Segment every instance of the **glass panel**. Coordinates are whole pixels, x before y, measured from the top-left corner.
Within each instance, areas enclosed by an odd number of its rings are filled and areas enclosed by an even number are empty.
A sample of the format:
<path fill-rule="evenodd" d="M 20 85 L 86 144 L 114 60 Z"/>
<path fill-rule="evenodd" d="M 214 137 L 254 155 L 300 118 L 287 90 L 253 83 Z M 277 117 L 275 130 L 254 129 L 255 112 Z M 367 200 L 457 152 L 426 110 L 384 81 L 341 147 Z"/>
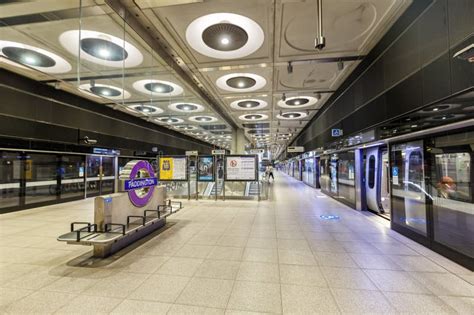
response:
<path fill-rule="evenodd" d="M 114 192 L 115 176 L 115 172 L 114 159 L 116 159 L 112 157 L 108 157 L 104 156 L 103 158 L 102 156 L 102 175 L 101 190 L 101 194 L 105 194 L 112 193 Z"/>
<path fill-rule="evenodd" d="M 442 150 L 436 149 L 432 149 L 432 168 L 431 185 L 433 193 L 433 217 L 434 239 L 437 242 L 447 246 L 468 256 L 474 257 L 474 204 L 472 193 L 472 152 L 459 152 L 465 150 L 465 148 L 458 148 L 458 152 L 442 153 Z"/>
<path fill-rule="evenodd" d="M 375 180 L 375 156 L 371 155 L 369 158 L 369 170 L 368 175 L 369 173 L 368 180 L 368 184 L 369 188 L 373 189 L 374 188 Z"/>
<path fill-rule="evenodd" d="M 57 182 L 60 175 L 58 167 L 58 156 L 51 154 L 32 154 L 34 153 L 25 155 L 25 169 L 24 167 L 26 184 L 25 203 L 28 204 L 51 201 L 56 200 L 59 193 Z"/>
<path fill-rule="evenodd" d="M 333 155 L 331 158 L 330 165 L 330 189 L 332 193 L 336 194 L 338 193 L 337 174 L 338 163 L 338 159 L 337 155 Z"/>
<path fill-rule="evenodd" d="M 8 208 L 18 206 L 20 205 L 20 182 L 22 174 L 22 164 L 21 157 L 19 152 L 0 151 L 0 208 Z"/>
<path fill-rule="evenodd" d="M 338 177 L 338 198 L 342 198 L 349 202 L 355 206 L 356 201 L 355 192 L 355 171 L 354 167 L 355 165 L 355 151 L 349 151 L 342 153 L 338 154 L 338 165 L 337 169 Z"/>
<path fill-rule="evenodd" d="M 87 197 L 95 196 L 100 194 L 100 186 L 101 160 L 101 156 L 87 156 L 87 173 L 86 186 L 87 190 L 86 191 Z"/>
<path fill-rule="evenodd" d="M 392 158 L 392 202 L 393 222 L 415 231 L 423 235 L 427 234 L 426 219 L 426 207 L 425 203 L 426 195 L 424 180 L 423 149 L 423 141 L 416 141 L 392 146 L 391 152 Z"/>
<path fill-rule="evenodd" d="M 61 176 L 60 197 L 63 199 L 68 198 L 79 197 L 83 197 L 85 192 L 84 190 L 85 166 L 84 156 L 65 155 L 61 157 L 61 163 L 60 172 Z"/>

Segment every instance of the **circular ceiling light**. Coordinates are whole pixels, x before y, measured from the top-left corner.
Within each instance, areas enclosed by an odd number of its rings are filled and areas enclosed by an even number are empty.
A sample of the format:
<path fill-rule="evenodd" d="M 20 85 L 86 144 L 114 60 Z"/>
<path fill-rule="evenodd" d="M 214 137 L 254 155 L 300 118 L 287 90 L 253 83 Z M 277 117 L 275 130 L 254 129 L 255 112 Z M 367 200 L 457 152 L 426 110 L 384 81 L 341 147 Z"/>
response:
<path fill-rule="evenodd" d="M 251 73 L 232 73 L 220 77 L 216 82 L 217 86 L 222 89 L 227 91 L 236 92 L 249 92 L 258 90 L 262 88 L 266 85 L 266 80 L 261 76 Z"/>
<path fill-rule="evenodd" d="M 180 112 L 189 112 L 189 113 L 205 111 L 203 110 L 205 109 L 203 105 L 192 103 L 173 103 L 169 105 L 169 109 Z"/>
<path fill-rule="evenodd" d="M 265 134 L 270 132 L 270 130 L 266 129 L 251 129 L 246 132 L 249 134 Z"/>
<path fill-rule="evenodd" d="M 183 93 L 182 87 L 172 82 L 160 80 L 154 80 L 146 79 L 144 80 L 140 80 L 133 83 L 134 89 L 142 93 L 153 96 L 166 97 L 179 95 Z"/>
<path fill-rule="evenodd" d="M 427 118 L 426 120 L 433 121 L 439 121 L 441 122 L 446 120 L 450 120 L 457 119 L 461 118 L 465 116 L 464 114 L 445 114 L 443 115 L 439 115 Z"/>
<path fill-rule="evenodd" d="M 114 100 L 127 99 L 131 96 L 129 92 L 121 88 L 109 85 L 95 83 L 93 86 L 90 84 L 83 84 L 78 87 L 85 91 L 90 93 L 94 96 L 99 97 L 105 97 Z"/>
<path fill-rule="evenodd" d="M 199 129 L 195 126 L 189 125 L 178 125 L 174 126 L 175 129 L 187 131 L 195 130 Z"/>
<path fill-rule="evenodd" d="M 264 108 L 268 105 L 267 102 L 261 100 L 255 99 L 246 99 L 242 100 L 239 100 L 235 101 L 230 104 L 231 108 L 239 110 L 258 110 Z"/>
<path fill-rule="evenodd" d="M 303 112 L 287 112 L 277 115 L 278 120 L 279 119 L 286 120 L 292 120 L 301 119 L 307 116 L 307 114 Z"/>
<path fill-rule="evenodd" d="M 459 107 L 462 106 L 459 104 L 440 104 L 436 105 L 433 105 L 423 109 L 419 111 L 419 113 L 424 114 L 436 114 L 442 112 L 448 111 Z"/>
<path fill-rule="evenodd" d="M 122 67 L 128 68 L 136 66 L 142 63 L 143 59 L 142 53 L 133 45 L 121 38 L 105 33 L 87 30 L 72 30 L 62 33 L 59 37 L 59 41 L 64 48 L 72 54 L 88 61 L 105 66 L 121 68 Z M 79 44 L 80 46 L 80 54 L 79 51 Z"/>
<path fill-rule="evenodd" d="M 183 123 L 184 121 L 183 119 L 175 117 L 159 117 L 155 119 L 157 122 L 167 124 L 176 124 Z"/>
<path fill-rule="evenodd" d="M 46 73 L 64 73 L 69 72 L 72 68 L 70 64 L 66 60 L 59 56 L 43 49 L 28 45 L 15 42 L 0 40 L 0 55 L 4 56 L 16 62 L 33 68 Z"/>
<path fill-rule="evenodd" d="M 281 133 L 276 136 L 280 137 L 284 137 L 287 138 L 285 137 L 290 137 L 293 135 L 290 133 Z"/>
<path fill-rule="evenodd" d="M 154 115 L 163 113 L 163 111 L 162 109 L 155 106 L 140 104 L 134 104 L 136 105 L 131 105 L 127 106 L 127 108 L 128 110 L 133 112 L 138 113 L 149 115 Z"/>
<path fill-rule="evenodd" d="M 245 57 L 253 53 L 262 46 L 264 39 L 264 33 L 261 27 L 254 21 L 244 16 L 231 13 L 213 13 L 198 18 L 189 24 L 186 30 L 186 40 L 191 47 L 198 52 L 206 56 L 218 59 L 233 59 Z"/>
<path fill-rule="evenodd" d="M 187 118 L 191 121 L 201 123 L 207 123 L 216 122 L 218 119 L 216 117 L 204 115 L 199 115 L 201 116 L 194 116 Z"/>
<path fill-rule="evenodd" d="M 201 136 L 207 134 L 205 131 L 191 131 L 187 133 L 194 136 Z"/>
<path fill-rule="evenodd" d="M 314 97 L 310 96 L 296 96 L 294 97 L 289 97 L 284 100 L 286 101 L 280 100 L 279 100 L 277 104 L 281 107 L 284 108 L 302 108 L 311 106 L 317 103 L 318 99 Z"/>
<path fill-rule="evenodd" d="M 238 116 L 240 120 L 249 121 L 257 121 L 264 120 L 268 118 L 268 115 L 262 114 L 245 114 L 245 115 Z"/>

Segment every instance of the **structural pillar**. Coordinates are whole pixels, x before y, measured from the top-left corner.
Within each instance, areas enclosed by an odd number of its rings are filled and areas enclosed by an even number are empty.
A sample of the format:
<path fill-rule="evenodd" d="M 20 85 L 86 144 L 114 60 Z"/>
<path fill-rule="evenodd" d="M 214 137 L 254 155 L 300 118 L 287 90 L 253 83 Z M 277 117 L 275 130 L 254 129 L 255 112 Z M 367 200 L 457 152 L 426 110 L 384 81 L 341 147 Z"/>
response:
<path fill-rule="evenodd" d="M 239 128 L 233 130 L 233 135 L 232 139 L 231 152 L 233 154 L 244 154 L 245 152 L 245 146 L 248 142 L 245 136 L 245 133 L 243 129 Z"/>

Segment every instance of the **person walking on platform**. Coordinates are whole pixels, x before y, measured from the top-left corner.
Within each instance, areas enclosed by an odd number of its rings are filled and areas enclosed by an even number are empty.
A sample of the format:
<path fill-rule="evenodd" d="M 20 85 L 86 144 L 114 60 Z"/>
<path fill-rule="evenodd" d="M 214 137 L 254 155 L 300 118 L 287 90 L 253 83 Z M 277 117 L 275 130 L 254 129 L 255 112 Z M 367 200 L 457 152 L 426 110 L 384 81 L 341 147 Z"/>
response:
<path fill-rule="evenodd" d="M 268 180 L 270 180 L 270 178 L 272 178 L 274 182 L 274 179 L 273 168 L 270 164 L 268 167 L 267 165 L 266 171 Z"/>

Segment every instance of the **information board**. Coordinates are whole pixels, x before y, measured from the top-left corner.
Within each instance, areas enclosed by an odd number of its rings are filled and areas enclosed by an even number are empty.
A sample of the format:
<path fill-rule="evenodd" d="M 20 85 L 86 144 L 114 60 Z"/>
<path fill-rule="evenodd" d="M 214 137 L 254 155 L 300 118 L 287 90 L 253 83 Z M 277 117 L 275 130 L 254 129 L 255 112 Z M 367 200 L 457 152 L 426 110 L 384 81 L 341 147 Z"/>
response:
<path fill-rule="evenodd" d="M 183 156 L 164 156 L 159 158 L 159 181 L 187 181 L 187 173 L 186 169 L 187 165 L 187 158 Z"/>
<path fill-rule="evenodd" d="M 253 155 L 230 155 L 225 157 L 225 181 L 257 181 L 257 156 Z"/>
<path fill-rule="evenodd" d="M 214 181 L 214 157 L 212 156 L 199 156 L 198 159 L 198 181 Z"/>

